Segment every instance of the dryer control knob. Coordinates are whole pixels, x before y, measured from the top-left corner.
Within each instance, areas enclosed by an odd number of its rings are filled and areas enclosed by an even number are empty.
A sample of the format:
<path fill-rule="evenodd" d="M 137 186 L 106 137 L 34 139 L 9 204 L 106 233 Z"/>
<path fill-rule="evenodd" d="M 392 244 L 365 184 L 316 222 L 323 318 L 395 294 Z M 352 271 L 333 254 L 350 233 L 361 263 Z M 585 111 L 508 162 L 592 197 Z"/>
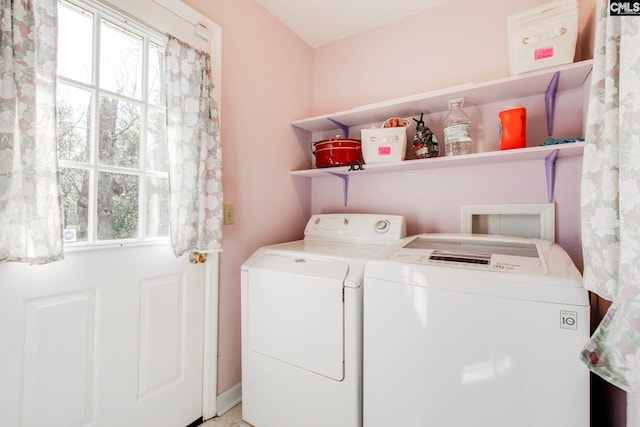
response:
<path fill-rule="evenodd" d="M 375 227 L 376 232 L 381 233 L 385 233 L 389 230 L 390 224 L 391 223 L 387 220 L 380 220 L 376 222 Z"/>

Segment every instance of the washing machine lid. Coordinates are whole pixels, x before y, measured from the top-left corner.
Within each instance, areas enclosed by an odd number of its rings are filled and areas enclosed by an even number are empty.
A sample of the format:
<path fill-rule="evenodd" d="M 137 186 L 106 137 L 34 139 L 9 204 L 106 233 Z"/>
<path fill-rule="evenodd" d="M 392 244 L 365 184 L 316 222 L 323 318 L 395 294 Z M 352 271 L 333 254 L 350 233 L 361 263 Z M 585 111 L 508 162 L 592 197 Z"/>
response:
<path fill-rule="evenodd" d="M 588 294 L 582 284 L 582 277 L 567 253 L 557 244 L 542 240 L 511 237 L 458 234 L 439 234 L 435 233 L 409 237 L 387 248 L 367 263 L 365 271 L 364 286 L 366 291 L 369 281 L 374 280 L 474 294 L 535 301 L 581 305 L 589 305 Z"/>
<path fill-rule="evenodd" d="M 247 299 L 247 337 L 250 350 L 338 381 L 344 379 L 344 282 L 350 267 L 346 260 L 302 257 L 277 252 L 264 254 L 246 267 Z"/>
<path fill-rule="evenodd" d="M 420 235 L 407 242 L 399 249 L 390 255 L 389 259 L 421 264 L 447 266 L 523 274 L 547 274 L 548 270 L 545 261 L 538 244 L 535 240 L 498 238 L 459 235 L 455 236 L 445 235 Z"/>

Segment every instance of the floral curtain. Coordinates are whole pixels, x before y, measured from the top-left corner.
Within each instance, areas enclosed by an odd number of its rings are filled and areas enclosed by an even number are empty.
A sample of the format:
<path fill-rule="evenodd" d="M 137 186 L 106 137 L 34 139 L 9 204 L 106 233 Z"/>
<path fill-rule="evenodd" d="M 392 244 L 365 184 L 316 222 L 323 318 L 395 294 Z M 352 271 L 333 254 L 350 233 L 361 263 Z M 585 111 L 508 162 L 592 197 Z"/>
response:
<path fill-rule="evenodd" d="M 0 261 L 15 261 L 33 264 L 40 264 L 63 259 L 62 228 L 62 201 L 58 177 L 55 99 L 56 88 L 57 0 L 0 0 Z"/>
<path fill-rule="evenodd" d="M 618 17 L 608 15 L 608 0 L 598 0 L 596 8 L 596 34 L 593 69 L 582 177 L 582 238 L 585 267 L 584 282 L 588 289 L 613 303 L 583 351 L 582 360 L 592 371 L 627 392 L 640 392 L 640 84 L 640 19 L 634 16 Z"/>
<path fill-rule="evenodd" d="M 170 203 L 170 232 L 174 253 L 179 256 L 188 251 L 209 252 L 222 249 L 222 213 L 221 150 L 217 104 L 213 94 L 213 86 L 210 56 L 206 53 L 193 48 L 172 36 L 168 36 L 168 41 L 165 53 L 169 171 Z"/>

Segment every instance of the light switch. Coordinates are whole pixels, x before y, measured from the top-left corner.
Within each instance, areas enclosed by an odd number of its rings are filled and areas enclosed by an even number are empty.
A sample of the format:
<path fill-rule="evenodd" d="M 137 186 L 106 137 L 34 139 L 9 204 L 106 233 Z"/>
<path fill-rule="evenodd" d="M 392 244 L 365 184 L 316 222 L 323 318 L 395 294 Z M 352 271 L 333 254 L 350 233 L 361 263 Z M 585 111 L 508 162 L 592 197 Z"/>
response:
<path fill-rule="evenodd" d="M 230 225 L 234 224 L 235 221 L 234 206 L 233 204 L 223 204 L 223 214 L 224 218 L 223 221 L 224 225 Z"/>

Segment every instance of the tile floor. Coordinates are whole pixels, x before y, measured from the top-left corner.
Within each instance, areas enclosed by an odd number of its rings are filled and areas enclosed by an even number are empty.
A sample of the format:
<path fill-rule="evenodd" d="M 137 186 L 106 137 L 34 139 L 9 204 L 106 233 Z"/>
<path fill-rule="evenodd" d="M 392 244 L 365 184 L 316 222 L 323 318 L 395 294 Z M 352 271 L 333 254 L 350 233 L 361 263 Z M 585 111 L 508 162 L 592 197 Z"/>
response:
<path fill-rule="evenodd" d="M 199 427 L 251 427 L 251 425 L 247 423 L 242 421 L 242 404 L 240 403 L 227 412 L 221 416 L 217 416 L 213 418 L 208 420 Z"/>

